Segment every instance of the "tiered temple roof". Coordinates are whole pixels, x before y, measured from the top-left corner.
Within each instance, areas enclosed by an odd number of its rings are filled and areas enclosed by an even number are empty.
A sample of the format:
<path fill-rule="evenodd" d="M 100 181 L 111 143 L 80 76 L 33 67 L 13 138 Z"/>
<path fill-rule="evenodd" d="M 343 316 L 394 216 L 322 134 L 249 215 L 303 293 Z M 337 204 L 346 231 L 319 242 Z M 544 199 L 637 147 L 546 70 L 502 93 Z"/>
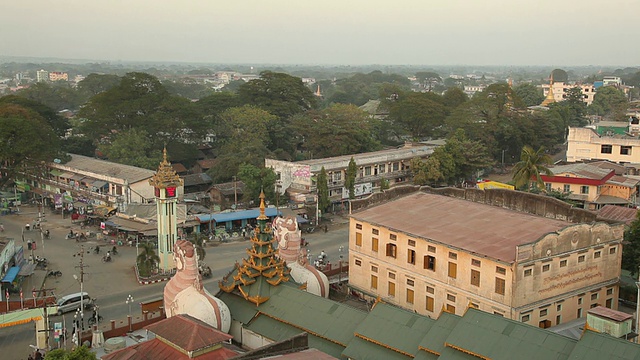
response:
<path fill-rule="evenodd" d="M 257 218 L 257 225 L 255 229 L 255 233 L 251 240 L 251 247 L 247 249 L 248 257 L 242 260 L 242 264 L 236 263 L 232 271 L 223 278 L 219 283 L 219 288 L 228 293 L 236 290 L 247 300 L 258 305 L 267 301 L 270 297 L 272 288 L 290 280 L 289 274 L 289 270 L 284 261 L 275 256 L 276 252 L 273 246 L 273 234 L 272 229 L 265 214 L 264 192 L 260 194 L 260 214 Z"/>
<path fill-rule="evenodd" d="M 150 185 L 159 188 L 165 188 L 169 187 L 174 186 L 178 187 L 183 185 L 183 181 L 176 172 L 167 159 L 167 153 L 166 148 L 163 151 L 163 159 L 156 173 L 149 181 Z"/>

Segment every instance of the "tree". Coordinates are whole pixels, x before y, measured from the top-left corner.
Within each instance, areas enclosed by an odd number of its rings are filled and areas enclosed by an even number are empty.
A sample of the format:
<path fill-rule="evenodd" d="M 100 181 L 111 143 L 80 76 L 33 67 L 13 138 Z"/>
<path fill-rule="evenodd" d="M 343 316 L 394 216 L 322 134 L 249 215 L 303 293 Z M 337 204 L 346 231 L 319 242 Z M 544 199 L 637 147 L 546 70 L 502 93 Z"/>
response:
<path fill-rule="evenodd" d="M 71 88 L 69 84 L 65 82 L 58 84 L 51 84 L 43 82 L 38 82 L 25 89 L 18 91 L 15 95 L 41 103 L 56 111 L 59 111 L 67 109 L 77 109 L 82 103 L 82 101 L 75 90 Z"/>
<path fill-rule="evenodd" d="M 640 212 L 638 212 L 634 221 L 630 225 L 629 229 L 625 231 L 624 236 L 622 260 L 622 264 L 621 265 L 622 269 L 629 271 L 632 277 L 638 273 L 638 266 L 640 266 Z"/>
<path fill-rule="evenodd" d="M 139 274 L 142 276 L 150 276 L 152 272 L 156 267 L 160 260 L 159 256 L 155 253 L 155 245 L 149 242 L 145 242 L 138 245 L 141 252 L 138 255 L 136 260 L 138 267 Z"/>
<path fill-rule="evenodd" d="M 52 350 L 47 353 L 44 358 L 46 360 L 97 360 L 96 354 L 92 352 L 89 348 L 83 345 L 72 350 L 68 350 L 61 348 Z"/>
<path fill-rule="evenodd" d="M 475 178 L 477 171 L 492 166 L 494 163 L 486 148 L 481 142 L 468 139 L 463 129 L 458 129 L 455 133 L 448 138 L 445 145 L 436 149 L 432 157 L 438 160 L 439 165 L 439 170 L 442 174 L 441 178 L 449 183 L 456 182 L 474 177 Z M 427 164 L 432 167 L 435 166 L 435 162 Z M 431 176 L 437 181 L 438 178 L 435 174 Z"/>
<path fill-rule="evenodd" d="M 310 109 L 316 107 L 316 98 L 311 90 L 303 84 L 301 79 L 287 74 L 268 71 L 262 71 L 259 79 L 252 80 L 240 86 L 238 90 L 238 95 L 242 103 L 257 106 L 277 116 L 281 119 L 285 119 L 293 115 Z"/>
<path fill-rule="evenodd" d="M 154 147 L 152 139 L 146 131 L 133 128 L 116 134 L 111 143 L 103 143 L 98 146 L 98 150 L 101 152 L 111 161 L 123 164 L 150 169 L 155 169 L 162 159 L 162 155 L 161 151 Z"/>
<path fill-rule="evenodd" d="M 109 90 L 114 87 L 118 86 L 121 80 L 119 76 L 111 74 L 101 74 L 91 73 L 78 83 L 77 89 L 84 102 L 85 102 L 92 97 L 101 93 Z"/>
<path fill-rule="evenodd" d="M 326 170 L 323 165 L 317 179 L 318 208 L 324 213 L 328 208 L 331 203 L 329 196 L 328 182 L 328 178 Z"/>
<path fill-rule="evenodd" d="M 566 71 L 562 69 L 554 69 L 551 74 L 552 78 L 554 82 L 564 82 L 564 83 L 568 82 L 568 75 Z"/>
<path fill-rule="evenodd" d="M 0 179 L 0 186 L 4 186 L 11 181 L 30 175 L 40 177 L 46 170 L 45 164 L 62 157 L 59 140 L 53 130 L 41 116 L 35 112 L 20 106 L 11 104 L 0 104 L 0 171 L 2 175 Z"/>
<path fill-rule="evenodd" d="M 10 104 L 17 105 L 35 112 L 42 117 L 58 136 L 63 137 L 70 126 L 68 121 L 51 108 L 37 101 L 14 95 L 9 95 L 0 98 L 0 105 L 5 104 Z"/>
<path fill-rule="evenodd" d="M 457 87 L 452 87 L 447 89 L 443 95 L 443 102 L 447 109 L 447 112 L 449 112 L 456 108 L 460 105 L 468 101 L 468 97 L 463 90 Z"/>
<path fill-rule="evenodd" d="M 620 90 L 613 86 L 606 86 L 600 88 L 597 90 L 592 103 L 588 109 L 590 113 L 602 116 L 609 116 L 616 120 L 623 120 L 628 106 L 628 102 L 624 93 Z"/>
<path fill-rule="evenodd" d="M 440 162 L 437 157 L 432 156 L 424 160 L 417 157 L 411 160 L 411 168 L 413 175 L 413 183 L 416 185 L 435 185 L 445 179 L 443 175 L 440 168 Z"/>
<path fill-rule="evenodd" d="M 525 188 L 526 191 L 530 191 L 533 188 L 544 189 L 544 182 L 540 174 L 553 175 L 550 169 L 546 166 L 552 163 L 551 157 L 545 153 L 544 148 L 540 147 L 537 151 L 529 146 L 524 146 L 521 153 L 520 160 L 513 168 L 513 180 L 516 188 L 521 189 Z"/>
<path fill-rule="evenodd" d="M 243 197 L 244 201 L 248 203 L 259 203 L 259 197 L 261 192 L 264 192 L 266 200 L 272 203 L 276 201 L 275 184 L 277 177 L 273 169 L 262 166 L 260 167 L 248 163 L 244 163 L 239 166 L 238 177 L 245 185 Z"/>
<path fill-rule="evenodd" d="M 513 92 L 521 99 L 526 107 L 539 105 L 544 99 L 544 97 L 542 89 L 535 86 L 535 85 L 528 83 L 523 83 L 518 85 L 513 88 Z"/>
<path fill-rule="evenodd" d="M 430 93 L 420 93 L 413 92 L 400 95 L 398 100 L 390 105 L 389 118 L 402 126 L 410 133 L 413 138 L 418 140 L 431 137 L 437 134 L 437 129 L 443 125 L 446 114 L 446 107 L 440 102 L 436 100 L 442 101 L 440 96 Z"/>
<path fill-rule="evenodd" d="M 345 187 L 349 193 L 349 199 L 355 199 L 355 181 L 358 169 L 355 161 L 353 157 L 351 157 L 347 170 L 346 174 L 345 183 Z"/>
<path fill-rule="evenodd" d="M 421 72 L 417 72 L 415 75 L 416 79 L 419 82 L 423 89 L 426 89 L 430 91 L 433 89 L 434 85 L 441 83 L 442 79 L 439 74 L 429 71 L 425 71 Z"/>

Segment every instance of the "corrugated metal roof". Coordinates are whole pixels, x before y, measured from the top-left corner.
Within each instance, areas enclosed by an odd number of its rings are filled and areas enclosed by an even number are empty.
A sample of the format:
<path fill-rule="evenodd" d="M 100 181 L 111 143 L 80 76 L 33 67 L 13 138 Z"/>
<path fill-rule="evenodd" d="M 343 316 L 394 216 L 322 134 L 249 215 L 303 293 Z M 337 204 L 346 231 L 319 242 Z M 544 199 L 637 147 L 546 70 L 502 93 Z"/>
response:
<path fill-rule="evenodd" d="M 195 216 L 201 223 L 211 222 L 212 220 L 218 223 L 223 222 L 238 220 L 251 219 L 256 219 L 260 214 L 260 210 L 256 209 L 252 209 L 248 210 L 243 210 L 239 211 L 222 213 L 210 214 L 199 214 Z M 279 215 L 279 211 L 275 208 L 265 208 L 265 215 L 268 217 L 274 217 Z"/>
<path fill-rule="evenodd" d="M 355 219 L 396 230 L 417 237 L 431 240 L 507 262 L 514 262 L 516 253 L 516 246 L 534 242 L 549 233 L 555 232 L 573 224 L 568 222 L 541 217 L 497 207 L 440 195 L 418 192 L 388 203 L 373 207 L 351 216 Z"/>
<path fill-rule="evenodd" d="M 574 348 L 576 341 L 540 328 L 512 320 L 504 318 L 475 309 L 470 307 L 446 339 L 447 345 L 464 350 L 468 352 L 492 359 L 512 359 L 516 353 L 519 360 L 558 359 L 566 359 Z"/>
<path fill-rule="evenodd" d="M 555 166 L 550 169 L 553 173 L 556 176 L 568 173 L 573 174 L 582 178 L 598 180 L 602 179 L 608 175 L 613 170 L 602 168 L 588 164 L 584 163 L 575 163 L 573 164 L 563 165 L 559 166 Z"/>
<path fill-rule="evenodd" d="M 419 347 L 438 353 L 442 353 L 445 347 L 444 345 L 448 336 L 458 323 L 461 317 L 447 312 L 442 312 L 435 323 L 433 324 L 420 343 Z M 427 351 L 421 350 L 420 352 L 425 352 Z"/>
<path fill-rule="evenodd" d="M 177 315 L 147 326 L 146 329 L 160 337 L 166 339 L 181 349 L 188 351 L 193 351 L 203 349 L 229 340 L 233 338 L 232 336 L 216 329 L 205 323 L 188 315 Z"/>
<path fill-rule="evenodd" d="M 233 319 L 237 320 L 243 324 L 248 324 L 254 317 L 258 313 L 258 308 L 254 304 L 247 301 L 245 299 L 231 293 L 220 291 L 216 296 L 226 304 L 229 308 Z"/>
<path fill-rule="evenodd" d="M 196 174 L 192 174 L 183 176 L 182 177 L 184 181 L 184 186 L 190 186 L 207 184 L 211 184 L 212 180 L 210 176 L 205 173 L 200 173 Z"/>
<path fill-rule="evenodd" d="M 593 202 L 597 204 L 615 204 L 622 205 L 629 204 L 629 201 L 625 199 L 619 197 L 607 195 L 599 195 Z"/>
<path fill-rule="evenodd" d="M 634 187 L 640 183 L 640 179 L 627 177 L 625 176 L 615 175 L 607 181 L 607 184 L 611 184 L 623 186 L 628 187 Z"/>
<path fill-rule="evenodd" d="M 592 314 L 601 317 L 609 319 L 620 322 L 633 318 L 633 315 L 601 306 L 596 307 L 588 310 L 588 314 Z"/>
<path fill-rule="evenodd" d="M 75 170 L 79 170 L 111 177 L 119 179 L 127 180 L 130 185 L 150 178 L 155 175 L 155 171 L 127 165 L 120 164 L 75 154 L 70 154 L 71 160 L 64 164 L 50 164 L 51 167 L 59 167 L 64 170 L 64 167 Z"/>
<path fill-rule="evenodd" d="M 637 216 L 637 209 L 622 206 L 610 205 L 606 205 L 598 211 L 598 217 L 605 219 L 617 221 L 622 222 L 629 224 L 635 220 Z"/>
<path fill-rule="evenodd" d="M 578 342 L 568 358 L 570 360 L 600 360 L 604 359 L 611 360 L 640 360 L 640 351 L 637 344 L 621 339 L 615 338 L 607 334 L 590 331 L 585 331 L 580 341 Z"/>
<path fill-rule="evenodd" d="M 400 360 L 405 360 L 412 359 L 412 357 L 407 356 L 395 351 L 372 343 L 366 340 L 356 337 L 351 340 L 347 348 L 342 353 L 343 356 L 352 359 L 371 359 Z"/>
<path fill-rule="evenodd" d="M 413 355 L 417 354 L 418 346 L 435 321 L 425 316 L 386 304 L 378 302 L 361 324 L 355 329 L 356 335 L 359 335 L 378 343 L 384 344 L 397 351 Z M 370 341 L 371 348 L 375 349 L 381 347 Z M 354 358 L 359 358 L 350 355 L 346 352 L 345 355 Z M 353 342 L 346 348 L 347 352 Z"/>

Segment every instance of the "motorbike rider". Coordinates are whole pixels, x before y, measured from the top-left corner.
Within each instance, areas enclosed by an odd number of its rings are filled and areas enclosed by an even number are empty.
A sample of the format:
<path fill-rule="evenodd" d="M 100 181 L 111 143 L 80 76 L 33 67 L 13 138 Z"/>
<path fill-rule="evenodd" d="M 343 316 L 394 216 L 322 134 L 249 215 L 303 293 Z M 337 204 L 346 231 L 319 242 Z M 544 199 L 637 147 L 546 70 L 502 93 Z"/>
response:
<path fill-rule="evenodd" d="M 99 254 L 100 252 L 100 246 L 98 245 L 96 245 L 95 249 L 94 247 L 94 252 L 95 254 Z"/>
<path fill-rule="evenodd" d="M 111 255 L 110 251 L 106 251 L 108 252 L 106 253 L 104 258 L 105 262 L 107 262 L 111 261 Z"/>
<path fill-rule="evenodd" d="M 115 255 L 119 254 L 118 253 L 116 245 L 115 247 L 114 245 L 111 251 L 111 253 L 113 253 Z"/>
<path fill-rule="evenodd" d="M 74 237 L 74 233 L 72 229 L 70 229 L 70 231 L 68 235 L 69 238 L 73 238 Z"/>
<path fill-rule="evenodd" d="M 44 233 L 45 238 L 49 239 L 50 237 L 50 231 L 47 229 Z"/>

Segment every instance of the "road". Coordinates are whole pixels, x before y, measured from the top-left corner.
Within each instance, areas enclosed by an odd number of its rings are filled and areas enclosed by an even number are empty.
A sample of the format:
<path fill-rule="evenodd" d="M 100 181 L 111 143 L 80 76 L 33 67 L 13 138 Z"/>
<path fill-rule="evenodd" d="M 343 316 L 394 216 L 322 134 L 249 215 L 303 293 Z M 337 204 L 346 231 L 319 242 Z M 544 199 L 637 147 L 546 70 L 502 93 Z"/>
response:
<path fill-rule="evenodd" d="M 80 283 L 73 276 L 80 278 L 80 258 L 84 265 L 84 276 L 83 289 L 96 299 L 100 314 L 104 319 L 100 327 L 108 328 L 110 320 L 115 320 L 119 324 L 125 324 L 129 309 L 126 300 L 129 294 L 134 298 L 134 304 L 131 309 L 134 319 L 141 315 L 138 303 L 162 297 L 165 283 L 139 285 L 133 271 L 136 255 L 135 247 L 118 247 L 118 254 L 112 263 L 103 263 L 100 256 L 91 251 L 97 244 L 101 245 L 102 253 L 107 250 L 107 245 L 94 239 L 81 244 L 64 238 L 70 229 L 81 230 L 68 219 L 47 213 L 43 225 L 43 229 L 50 229 L 51 239 L 42 241 L 38 232 L 32 230 L 24 233 L 25 240 L 32 239 L 37 241 L 37 247 L 33 254 L 49 259 L 49 270 L 59 270 L 64 274 L 60 277 L 46 279 L 46 271 L 38 270 L 23 283 L 25 297 L 30 297 L 32 287 L 51 289 L 58 297 L 80 291 Z M 236 241 L 206 247 L 206 255 L 204 261 L 212 269 L 212 277 L 203 281 L 205 287 L 212 293 L 218 293 L 218 282 L 234 265 L 238 261 L 247 256 L 245 251 L 250 241 Z M 320 231 L 302 236 L 309 242 L 308 248 L 314 259 L 323 249 L 327 254 L 330 262 L 337 264 L 341 252 L 346 262 L 348 258 L 348 228 L 345 223 L 331 225 L 327 233 Z M 35 343 L 34 323 L 0 329 L 0 346 L 5 354 L 9 354 L 8 359 L 26 359 L 29 349 L 28 345 Z M 19 215 L 3 216 L 0 220 L 5 226 L 5 232 L 1 235 L 15 239 L 17 245 L 22 244 L 23 227 L 27 222 L 31 222 L 38 217 L 36 207 L 22 207 Z M 51 322 L 62 322 L 63 318 L 69 328 L 75 314 L 67 313 L 62 317 L 54 316 Z M 12 295 L 12 300 L 20 299 L 18 295 Z M 29 255 L 25 244 L 25 258 Z M 85 319 L 91 315 L 85 312 Z M 344 252 L 339 250 L 342 245 Z"/>

